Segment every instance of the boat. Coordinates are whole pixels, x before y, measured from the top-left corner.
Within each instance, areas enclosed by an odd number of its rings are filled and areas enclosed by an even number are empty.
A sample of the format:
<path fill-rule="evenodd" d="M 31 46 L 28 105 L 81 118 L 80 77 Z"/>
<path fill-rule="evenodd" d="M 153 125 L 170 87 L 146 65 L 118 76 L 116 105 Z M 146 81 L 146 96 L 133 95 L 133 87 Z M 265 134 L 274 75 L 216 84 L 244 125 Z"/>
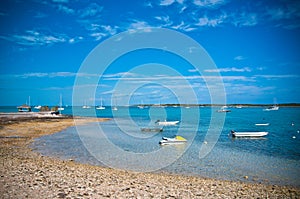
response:
<path fill-rule="evenodd" d="M 38 106 L 34 106 L 34 109 L 39 109 L 37 110 L 41 109 L 42 106 L 40 105 L 36 105 Z"/>
<path fill-rule="evenodd" d="M 17 107 L 19 113 L 20 112 L 31 112 L 31 106 L 24 104 L 22 105 Z"/>
<path fill-rule="evenodd" d="M 157 120 L 155 123 L 159 125 L 165 126 L 169 126 L 178 124 L 180 122 L 178 121 L 165 121 L 167 120 L 163 121 Z"/>
<path fill-rule="evenodd" d="M 60 95 L 60 103 L 59 104 L 58 111 L 63 111 L 64 109 L 62 106 L 62 95 Z"/>
<path fill-rule="evenodd" d="M 273 105 L 275 106 L 273 106 L 263 109 L 265 111 L 275 111 L 279 110 L 279 106 Z"/>
<path fill-rule="evenodd" d="M 92 106 L 88 106 L 85 100 L 85 105 L 82 106 L 83 109 L 90 109 L 91 107 Z"/>
<path fill-rule="evenodd" d="M 229 110 L 227 106 L 223 106 L 218 110 L 216 111 L 219 112 L 231 112 L 231 110 Z"/>
<path fill-rule="evenodd" d="M 259 126 L 269 126 L 269 123 L 257 123 L 254 125 Z"/>
<path fill-rule="evenodd" d="M 96 107 L 97 110 L 102 110 L 107 109 L 105 107 L 101 105 L 101 106 Z"/>
<path fill-rule="evenodd" d="M 268 132 L 236 132 L 232 130 L 231 131 L 231 135 L 234 137 L 262 137 L 268 135 Z"/>
<path fill-rule="evenodd" d="M 115 105 L 112 109 L 112 110 L 117 111 L 118 109 Z"/>
<path fill-rule="evenodd" d="M 105 110 L 106 109 L 102 104 L 102 97 L 100 101 L 101 103 L 101 105 L 95 108 L 98 110 Z"/>
<path fill-rule="evenodd" d="M 140 131 L 145 132 L 162 132 L 163 130 L 163 128 L 158 128 L 154 127 L 154 128 L 149 127 L 145 127 L 140 129 L 142 130 Z"/>
<path fill-rule="evenodd" d="M 184 138 L 180 136 L 175 136 L 174 138 L 162 137 L 162 140 L 158 143 L 161 145 L 176 144 L 182 144 L 187 142 L 188 141 Z"/>

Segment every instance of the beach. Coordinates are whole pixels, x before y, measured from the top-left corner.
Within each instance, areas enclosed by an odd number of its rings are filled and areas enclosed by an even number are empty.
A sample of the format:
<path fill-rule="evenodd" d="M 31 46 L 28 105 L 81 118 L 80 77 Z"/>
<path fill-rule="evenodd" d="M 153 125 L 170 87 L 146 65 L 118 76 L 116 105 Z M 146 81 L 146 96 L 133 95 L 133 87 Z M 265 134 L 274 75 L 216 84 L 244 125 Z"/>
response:
<path fill-rule="evenodd" d="M 56 133 L 74 125 L 73 117 L 60 117 L 56 118 L 46 117 L 42 118 L 34 117 L 16 117 L 13 114 L 0 117 L 0 149 L 1 153 L 0 162 L 1 168 L 0 184 L 1 198 L 107 198 L 105 197 L 114 198 L 300 198 L 300 188 L 296 187 L 260 184 L 232 181 L 227 181 L 197 177 L 163 173 L 159 174 L 155 173 L 143 173 L 120 170 L 78 163 L 73 160 L 62 160 L 50 157 L 43 156 L 32 150 L 29 146 L 35 138 L 45 135 Z M 89 122 L 104 121 L 107 119 L 95 118 L 82 118 L 76 120 L 76 124 L 85 124 Z"/>

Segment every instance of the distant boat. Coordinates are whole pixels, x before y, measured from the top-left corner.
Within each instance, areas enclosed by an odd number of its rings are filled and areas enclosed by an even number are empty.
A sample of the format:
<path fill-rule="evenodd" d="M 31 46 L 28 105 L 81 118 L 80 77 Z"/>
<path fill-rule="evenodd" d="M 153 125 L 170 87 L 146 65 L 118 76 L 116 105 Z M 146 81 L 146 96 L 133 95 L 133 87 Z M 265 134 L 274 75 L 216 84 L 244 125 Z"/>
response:
<path fill-rule="evenodd" d="M 64 109 L 62 106 L 62 95 L 60 95 L 60 103 L 58 109 L 58 111 L 63 111 Z"/>
<path fill-rule="evenodd" d="M 86 101 L 85 99 L 85 104 L 81 107 L 84 109 L 90 109 L 91 107 L 92 106 L 88 106 L 86 102 Z"/>
<path fill-rule="evenodd" d="M 142 130 L 140 131 L 145 132 L 162 132 L 163 130 L 163 128 L 157 128 L 153 127 L 155 128 L 147 127 L 145 127 L 140 129 Z"/>
<path fill-rule="evenodd" d="M 241 105 L 237 105 L 236 108 L 240 109 L 240 108 L 244 107 Z"/>
<path fill-rule="evenodd" d="M 268 135 L 268 132 L 236 132 L 232 130 L 231 133 L 232 136 L 235 137 L 262 137 Z"/>
<path fill-rule="evenodd" d="M 115 105 L 112 109 L 112 110 L 117 111 L 118 109 Z"/>
<path fill-rule="evenodd" d="M 273 105 L 275 106 L 273 106 L 263 109 L 265 111 L 275 111 L 279 110 L 279 106 Z"/>
<path fill-rule="evenodd" d="M 40 105 L 36 105 L 38 106 L 34 106 L 34 109 L 39 109 L 37 110 L 41 109 L 42 106 Z"/>
<path fill-rule="evenodd" d="M 162 137 L 162 140 L 158 143 L 161 145 L 176 144 L 182 144 L 187 142 L 188 141 L 184 138 L 180 136 L 175 136 L 174 138 Z"/>
<path fill-rule="evenodd" d="M 98 110 L 103 110 L 107 109 L 103 106 L 102 101 L 102 97 L 100 101 L 101 103 L 101 105 L 95 108 Z"/>
<path fill-rule="evenodd" d="M 157 120 L 155 123 L 159 125 L 165 126 L 169 126 L 178 124 L 180 122 L 178 121 L 165 121 L 167 120 L 163 121 Z"/>
<path fill-rule="evenodd" d="M 24 104 L 22 105 L 17 107 L 19 113 L 20 112 L 31 112 L 31 106 Z"/>
<path fill-rule="evenodd" d="M 219 112 L 231 112 L 231 110 L 229 110 L 227 106 L 223 106 L 218 110 L 216 111 Z"/>
<path fill-rule="evenodd" d="M 259 126 L 269 126 L 269 123 L 257 123 L 254 125 Z"/>

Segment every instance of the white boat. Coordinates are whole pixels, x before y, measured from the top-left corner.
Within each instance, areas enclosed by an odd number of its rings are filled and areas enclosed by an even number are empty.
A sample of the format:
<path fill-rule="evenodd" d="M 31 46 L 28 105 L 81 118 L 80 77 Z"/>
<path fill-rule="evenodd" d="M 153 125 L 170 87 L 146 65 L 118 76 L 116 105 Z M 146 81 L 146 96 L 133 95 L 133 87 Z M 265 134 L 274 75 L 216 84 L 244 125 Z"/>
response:
<path fill-rule="evenodd" d="M 269 123 L 257 123 L 254 125 L 259 126 L 269 126 Z"/>
<path fill-rule="evenodd" d="M 157 120 L 155 123 L 159 125 L 168 126 L 175 125 L 179 123 L 179 121 L 165 121 L 167 120 L 163 121 Z"/>
<path fill-rule="evenodd" d="M 37 110 L 41 109 L 41 105 L 37 105 L 39 106 L 35 106 L 34 109 L 39 109 Z"/>
<path fill-rule="evenodd" d="M 274 105 L 274 106 L 269 107 L 265 109 L 262 110 L 266 111 L 275 111 L 279 110 L 279 106 Z"/>
<path fill-rule="evenodd" d="M 231 110 L 229 110 L 227 106 L 223 106 L 218 110 L 216 111 L 219 112 L 231 112 Z"/>
<path fill-rule="evenodd" d="M 173 138 L 163 137 L 162 136 L 162 140 L 158 143 L 161 145 L 174 144 L 182 144 L 187 142 L 188 141 L 184 138 L 180 136 L 177 136 Z"/>
<path fill-rule="evenodd" d="M 95 108 L 98 110 L 105 110 L 106 109 L 102 104 L 102 97 L 101 100 L 101 105 Z"/>
<path fill-rule="evenodd" d="M 85 105 L 82 106 L 83 109 L 90 109 L 91 107 L 92 106 L 88 106 L 85 100 Z"/>
<path fill-rule="evenodd" d="M 62 95 L 60 95 L 60 103 L 58 109 L 58 111 L 63 111 L 64 109 L 62 106 Z"/>
<path fill-rule="evenodd" d="M 112 109 L 112 110 L 117 111 L 118 109 L 115 105 Z"/>
<path fill-rule="evenodd" d="M 232 130 L 231 133 L 232 136 L 235 137 L 262 137 L 268 135 L 268 132 L 236 132 Z"/>

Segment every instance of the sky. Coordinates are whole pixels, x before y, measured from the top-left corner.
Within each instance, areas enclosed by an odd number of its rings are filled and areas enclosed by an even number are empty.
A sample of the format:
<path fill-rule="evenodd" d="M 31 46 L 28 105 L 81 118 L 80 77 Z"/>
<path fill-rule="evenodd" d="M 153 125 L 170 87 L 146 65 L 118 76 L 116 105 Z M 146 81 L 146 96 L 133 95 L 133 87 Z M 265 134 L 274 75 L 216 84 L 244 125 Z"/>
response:
<path fill-rule="evenodd" d="M 0 82 L 1 106 L 29 103 L 29 96 L 31 105 L 57 105 L 62 95 L 64 105 L 98 105 L 101 101 L 105 105 L 121 105 L 145 103 L 149 104 L 168 103 L 211 103 L 215 101 L 223 88 L 226 103 L 250 103 L 254 104 L 273 103 L 300 103 L 299 91 L 300 87 L 300 1 L 268 0 L 257 1 L 231 0 L 142 0 L 115 1 L 105 0 L 94 1 L 67 0 L 3 0 L 0 6 Z M 158 29 L 171 30 L 198 43 L 214 63 L 214 67 L 199 69 L 184 57 L 170 51 L 172 45 L 154 49 L 134 49 L 126 54 L 121 54 L 105 67 L 105 71 L 88 72 L 82 69 L 94 49 L 107 43 L 112 42 L 112 38 L 119 41 L 124 38 L 130 40 L 130 35 L 137 39 L 136 34 L 146 34 L 145 42 L 151 41 L 152 36 Z M 116 47 L 100 52 L 96 65 L 103 68 L 104 59 L 120 48 Z M 185 40 L 175 39 L 170 31 L 170 38 L 159 38 L 162 44 L 173 38 L 171 43 L 178 47 L 185 46 Z M 200 47 L 181 48 L 187 54 L 196 55 Z M 200 56 L 198 61 L 201 66 L 203 60 Z M 84 79 L 78 85 L 78 79 Z M 208 83 L 209 79 L 217 82 Z M 222 84 L 218 81 L 221 76 Z M 134 38 L 132 45 L 136 44 Z"/>

